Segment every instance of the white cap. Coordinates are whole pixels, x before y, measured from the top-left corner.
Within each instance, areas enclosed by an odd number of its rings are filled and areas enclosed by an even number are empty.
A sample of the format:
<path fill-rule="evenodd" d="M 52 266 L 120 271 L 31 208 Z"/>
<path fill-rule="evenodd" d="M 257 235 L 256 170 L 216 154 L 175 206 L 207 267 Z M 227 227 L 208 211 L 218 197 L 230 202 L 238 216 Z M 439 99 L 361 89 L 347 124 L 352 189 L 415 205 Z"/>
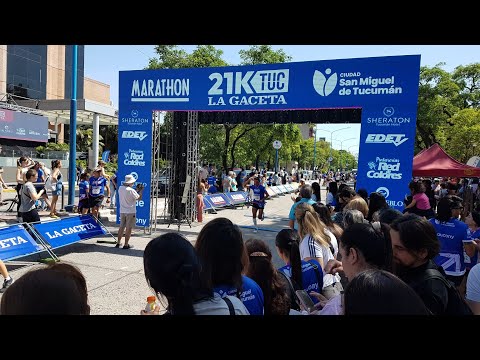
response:
<path fill-rule="evenodd" d="M 124 184 L 131 184 L 135 183 L 136 180 L 135 179 L 133 175 L 129 174 L 125 176 L 125 179 Z"/>

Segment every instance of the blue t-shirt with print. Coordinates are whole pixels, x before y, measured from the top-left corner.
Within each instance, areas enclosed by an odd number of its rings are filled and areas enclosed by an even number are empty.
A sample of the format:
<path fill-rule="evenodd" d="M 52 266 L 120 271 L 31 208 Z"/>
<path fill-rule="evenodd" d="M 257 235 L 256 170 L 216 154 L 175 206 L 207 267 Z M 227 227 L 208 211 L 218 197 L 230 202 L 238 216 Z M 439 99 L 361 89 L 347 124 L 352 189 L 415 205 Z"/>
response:
<path fill-rule="evenodd" d="M 316 204 L 314 203 L 316 202 L 311 199 L 302 198 L 301 200 L 293 204 L 290 211 L 289 215 L 289 219 L 292 220 L 294 220 L 294 229 L 297 230 L 298 228 L 298 224 L 295 218 L 295 208 L 301 203 L 307 203 L 311 205 Z"/>
<path fill-rule="evenodd" d="M 253 192 L 253 197 L 252 201 L 256 203 L 263 203 L 265 196 L 266 190 L 264 186 L 262 185 L 257 185 L 259 186 L 253 185 L 249 187 Z"/>
<path fill-rule="evenodd" d="M 464 255 L 465 257 L 465 261 L 466 269 L 470 270 L 470 269 L 478 263 L 478 251 L 476 248 L 475 251 L 474 256 L 470 257 L 465 253 Z M 471 234 L 472 239 L 480 239 L 480 229 L 477 230 Z"/>
<path fill-rule="evenodd" d="M 263 293 L 259 285 L 252 279 L 242 274 L 243 283 L 242 287 L 242 291 L 240 295 L 240 299 L 248 310 L 251 315 L 263 315 L 264 311 L 264 298 Z M 237 289 L 230 286 L 218 286 L 214 288 L 214 292 L 218 293 L 222 297 L 229 295 L 236 297 Z"/>
<path fill-rule="evenodd" d="M 471 242 L 472 239 L 470 230 L 466 224 L 456 219 L 451 219 L 447 222 L 441 222 L 438 220 L 433 218 L 429 220 L 432 223 L 436 230 L 437 236 L 441 246 L 439 254 L 434 258 L 434 262 L 438 265 L 443 267 L 447 275 L 456 276 L 462 276 L 465 272 L 465 263 L 463 242 Z"/>
<path fill-rule="evenodd" d="M 304 290 L 308 293 L 312 291 L 319 293 L 321 293 L 323 286 L 323 271 L 318 261 L 314 259 L 307 261 L 301 260 L 302 274 L 302 285 Z M 291 278 L 291 267 L 289 264 L 278 269 L 280 271 L 290 278 Z M 314 296 L 310 296 L 313 302 L 317 304 L 318 299 Z M 316 264 L 319 276 L 317 276 L 317 272 L 311 264 Z"/>
<path fill-rule="evenodd" d="M 40 168 L 38 168 L 37 171 L 37 178 L 35 182 L 38 183 L 43 182 L 42 177 L 44 175 L 44 171 Z"/>
<path fill-rule="evenodd" d="M 106 184 L 106 180 L 105 178 L 101 176 L 97 178 L 93 176 L 89 178 L 90 189 L 89 196 L 92 197 L 97 197 L 102 196 L 104 195 L 104 191 Z"/>
<path fill-rule="evenodd" d="M 84 180 L 79 183 L 79 200 L 81 200 L 87 198 L 87 195 L 89 191 L 89 182 L 86 180 Z"/>

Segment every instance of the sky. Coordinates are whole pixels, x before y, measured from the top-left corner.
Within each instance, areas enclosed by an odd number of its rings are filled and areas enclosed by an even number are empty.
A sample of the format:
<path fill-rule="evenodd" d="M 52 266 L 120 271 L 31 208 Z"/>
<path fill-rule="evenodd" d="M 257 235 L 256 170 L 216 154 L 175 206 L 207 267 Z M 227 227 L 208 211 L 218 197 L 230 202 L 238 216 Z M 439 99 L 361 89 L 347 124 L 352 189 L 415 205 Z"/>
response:
<path fill-rule="evenodd" d="M 421 66 L 434 66 L 440 63 L 445 63 L 443 69 L 450 72 L 460 65 L 468 65 L 473 63 L 480 62 L 480 45 L 272 45 L 273 50 L 283 49 L 286 54 L 292 57 L 292 62 L 319 60 L 404 55 L 421 55 Z M 155 58 L 154 45 L 85 45 L 85 58 L 84 66 L 85 76 L 110 85 L 110 97 L 114 106 L 118 109 L 118 87 L 119 71 L 128 70 L 141 70 L 147 66 L 150 58 Z M 328 142 L 333 137 L 333 149 L 339 149 L 343 148 L 354 154 L 358 154 L 360 131 L 360 124 L 318 124 L 317 129 L 317 139 L 325 137 Z M 239 65 L 241 61 L 238 50 L 248 49 L 250 45 L 214 45 L 218 49 L 223 50 L 223 59 L 231 65 Z M 197 45 L 181 45 L 180 47 L 190 53 L 195 49 Z"/>

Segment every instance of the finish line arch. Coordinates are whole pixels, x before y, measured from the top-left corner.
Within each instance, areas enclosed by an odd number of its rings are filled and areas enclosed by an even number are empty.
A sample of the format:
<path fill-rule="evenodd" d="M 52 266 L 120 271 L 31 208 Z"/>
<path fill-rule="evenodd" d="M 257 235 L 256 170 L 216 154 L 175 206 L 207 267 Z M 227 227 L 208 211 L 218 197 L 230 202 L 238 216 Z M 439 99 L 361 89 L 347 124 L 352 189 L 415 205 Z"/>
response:
<path fill-rule="evenodd" d="M 204 123 L 332 123 L 361 123 L 357 187 L 382 192 L 392 207 L 401 208 L 406 190 L 412 175 L 412 164 L 415 139 L 420 63 L 420 55 L 331 60 L 242 66 L 151 70 L 121 71 L 119 89 L 119 178 L 131 173 L 146 185 L 145 194 L 149 194 L 152 174 L 152 112 L 157 111 L 174 111 L 174 126 L 172 139 L 179 139 L 172 144 L 189 144 L 173 171 L 186 170 L 186 175 L 193 175 L 185 186 L 189 189 L 187 207 L 191 206 L 195 196 L 197 158 L 187 152 L 196 147 L 198 152 L 198 125 Z M 141 204 L 137 203 L 137 226 L 150 227 L 151 213 L 150 196 L 146 196 Z M 179 185 L 173 198 L 182 197 Z M 194 209 L 186 215 L 193 217 Z"/>

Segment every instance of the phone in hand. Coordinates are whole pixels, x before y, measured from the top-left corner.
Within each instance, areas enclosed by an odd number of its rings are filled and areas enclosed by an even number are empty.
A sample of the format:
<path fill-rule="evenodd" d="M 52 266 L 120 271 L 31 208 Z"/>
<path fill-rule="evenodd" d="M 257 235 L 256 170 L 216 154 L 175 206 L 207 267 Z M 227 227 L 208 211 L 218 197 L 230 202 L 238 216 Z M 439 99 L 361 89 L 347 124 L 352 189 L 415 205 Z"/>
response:
<path fill-rule="evenodd" d="M 312 300 L 308 294 L 305 290 L 296 290 L 297 301 L 298 300 L 299 301 L 299 305 L 305 310 L 309 312 L 315 310 L 315 306 Z"/>

